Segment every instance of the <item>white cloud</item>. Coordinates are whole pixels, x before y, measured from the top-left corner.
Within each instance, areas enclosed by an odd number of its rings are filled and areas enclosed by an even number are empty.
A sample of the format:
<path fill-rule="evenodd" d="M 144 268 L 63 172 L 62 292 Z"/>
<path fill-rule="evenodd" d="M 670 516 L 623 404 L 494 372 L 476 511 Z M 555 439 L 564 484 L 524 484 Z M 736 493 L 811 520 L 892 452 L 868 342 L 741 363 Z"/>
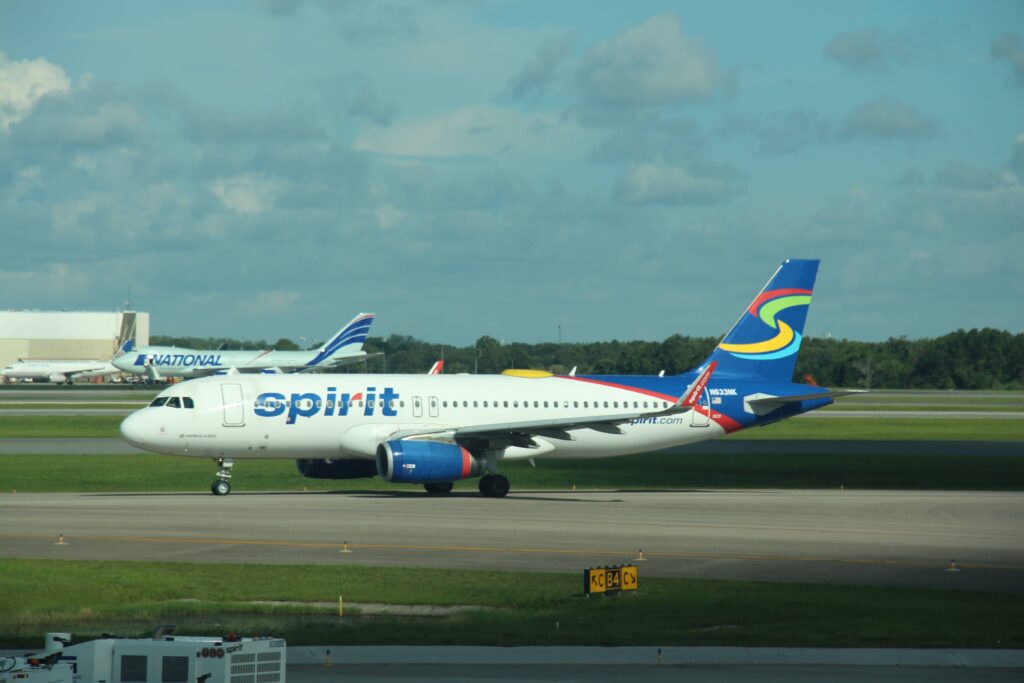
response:
<path fill-rule="evenodd" d="M 700 172 L 687 168 L 659 163 L 630 165 L 625 174 L 619 180 L 614 190 L 615 197 L 624 203 L 639 204 L 702 205 L 723 201 L 738 193 L 738 187 L 725 172 Z"/>
<path fill-rule="evenodd" d="M 9 130 L 12 125 L 27 118 L 38 101 L 49 94 L 68 92 L 70 88 L 70 81 L 62 68 L 42 58 L 31 60 L 11 61 L 4 52 L 0 51 L 0 129 Z"/>
<path fill-rule="evenodd" d="M 580 85 L 586 99 L 597 103 L 642 106 L 661 105 L 691 99 L 707 99 L 728 86 L 731 76 L 719 69 L 716 56 L 698 40 L 684 36 L 679 18 L 673 14 L 664 14 L 650 19 L 593 48 L 584 59 L 579 71 Z"/>
<path fill-rule="evenodd" d="M 1019 34 L 1007 33 L 1002 35 L 992 43 L 991 54 L 994 59 L 1004 61 L 1011 66 L 1017 85 L 1024 85 L 1024 42 Z"/>
<path fill-rule="evenodd" d="M 209 189 L 221 202 L 225 207 L 241 215 L 252 216 L 258 215 L 272 209 L 275 201 L 284 189 L 281 181 L 251 174 L 245 174 L 227 178 L 219 178 L 209 184 Z"/>
<path fill-rule="evenodd" d="M 353 147 L 358 150 L 388 155 L 426 157 L 491 156 L 521 152 L 531 149 L 543 149 L 547 154 L 553 149 L 580 142 L 581 130 L 573 124 L 565 122 L 554 114 L 532 115 L 491 105 L 477 105 L 451 111 L 432 118 L 389 127 L 369 126 L 354 141 Z"/>
<path fill-rule="evenodd" d="M 938 122 L 932 117 L 894 97 L 880 97 L 857 106 L 851 111 L 844 124 L 843 133 L 847 136 L 860 136 L 884 138 L 909 138 L 921 139 L 934 137 L 941 130 Z"/>
<path fill-rule="evenodd" d="M 893 37 L 876 27 L 837 34 L 825 47 L 825 54 L 852 70 L 869 72 L 887 70 L 894 62 L 906 60 L 906 49 Z"/>
<path fill-rule="evenodd" d="M 279 314 L 291 312 L 302 297 L 301 292 L 280 290 L 269 290 L 260 292 L 246 300 L 241 306 L 242 312 L 249 315 L 256 315 Z"/>

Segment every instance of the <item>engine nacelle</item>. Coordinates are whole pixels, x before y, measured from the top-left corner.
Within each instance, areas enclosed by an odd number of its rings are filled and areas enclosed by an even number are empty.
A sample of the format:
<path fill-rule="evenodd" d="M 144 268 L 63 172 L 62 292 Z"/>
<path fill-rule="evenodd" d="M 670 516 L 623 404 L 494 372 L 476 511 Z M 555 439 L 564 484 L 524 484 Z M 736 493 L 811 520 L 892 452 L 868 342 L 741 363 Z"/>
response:
<path fill-rule="evenodd" d="M 468 450 L 456 444 L 427 441 L 405 440 L 394 440 L 381 443 L 377 449 L 377 470 L 379 475 L 386 480 L 400 483 L 427 483 L 450 482 L 478 475 L 482 472 L 482 464 Z"/>
<path fill-rule="evenodd" d="M 53 373 L 48 376 L 48 381 L 52 383 L 66 383 L 67 379 L 66 375 L 59 373 Z"/>
<path fill-rule="evenodd" d="M 298 471 L 305 477 L 321 479 L 353 479 L 374 477 L 377 473 L 377 466 L 374 460 L 366 459 L 344 459 L 334 460 L 312 459 L 297 459 L 296 463 Z"/>

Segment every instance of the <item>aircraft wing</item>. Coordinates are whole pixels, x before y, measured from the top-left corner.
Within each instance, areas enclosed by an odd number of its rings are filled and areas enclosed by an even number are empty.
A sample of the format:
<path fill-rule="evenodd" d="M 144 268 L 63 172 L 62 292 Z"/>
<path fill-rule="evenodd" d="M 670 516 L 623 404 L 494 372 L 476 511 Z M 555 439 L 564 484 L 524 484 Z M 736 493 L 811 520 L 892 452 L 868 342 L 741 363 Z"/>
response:
<path fill-rule="evenodd" d="M 687 389 L 673 405 L 663 410 L 613 414 L 598 416 L 582 416 L 455 427 L 440 427 L 436 429 L 399 431 L 391 435 L 390 439 L 420 439 L 454 441 L 458 443 L 486 443 L 487 448 L 495 450 L 511 446 L 536 447 L 533 437 L 540 436 L 563 440 L 576 440 L 571 431 L 582 429 L 591 429 L 611 434 L 623 434 L 619 425 L 629 422 L 683 414 L 693 409 L 715 368 L 713 362 Z"/>

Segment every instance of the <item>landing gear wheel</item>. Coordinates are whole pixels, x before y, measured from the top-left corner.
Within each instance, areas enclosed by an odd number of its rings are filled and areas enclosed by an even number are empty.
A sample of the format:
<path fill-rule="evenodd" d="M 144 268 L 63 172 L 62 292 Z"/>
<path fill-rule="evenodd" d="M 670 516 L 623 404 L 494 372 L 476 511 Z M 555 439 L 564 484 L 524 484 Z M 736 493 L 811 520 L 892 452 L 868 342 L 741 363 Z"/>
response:
<path fill-rule="evenodd" d="M 443 494 L 447 494 L 451 492 L 453 488 L 453 482 L 437 482 L 433 483 L 427 483 L 423 485 L 427 493 L 432 495 Z"/>
<path fill-rule="evenodd" d="M 510 485 L 509 481 L 505 476 L 498 474 L 490 474 L 482 477 L 479 483 L 479 489 L 482 495 L 486 497 L 493 497 L 498 498 L 506 496 L 510 489 Z"/>
<path fill-rule="evenodd" d="M 221 496 L 227 495 L 231 489 L 230 481 L 231 475 L 231 470 L 234 464 L 232 458 L 223 457 L 214 459 L 218 465 L 217 479 L 211 485 L 211 491 L 214 495 Z"/>

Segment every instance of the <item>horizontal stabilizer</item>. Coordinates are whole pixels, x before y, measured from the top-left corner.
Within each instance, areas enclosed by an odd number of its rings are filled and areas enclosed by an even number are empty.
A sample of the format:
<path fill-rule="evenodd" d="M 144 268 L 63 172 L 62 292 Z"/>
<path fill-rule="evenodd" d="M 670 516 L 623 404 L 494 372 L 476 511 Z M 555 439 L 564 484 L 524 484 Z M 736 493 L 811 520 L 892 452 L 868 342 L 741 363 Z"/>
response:
<path fill-rule="evenodd" d="M 749 408 L 750 412 L 760 415 L 768 413 L 782 406 L 807 400 L 817 400 L 829 398 L 833 398 L 866 393 L 866 390 L 844 389 L 828 390 L 830 391 L 788 396 L 774 396 L 758 394 L 745 398 L 744 405 Z"/>

